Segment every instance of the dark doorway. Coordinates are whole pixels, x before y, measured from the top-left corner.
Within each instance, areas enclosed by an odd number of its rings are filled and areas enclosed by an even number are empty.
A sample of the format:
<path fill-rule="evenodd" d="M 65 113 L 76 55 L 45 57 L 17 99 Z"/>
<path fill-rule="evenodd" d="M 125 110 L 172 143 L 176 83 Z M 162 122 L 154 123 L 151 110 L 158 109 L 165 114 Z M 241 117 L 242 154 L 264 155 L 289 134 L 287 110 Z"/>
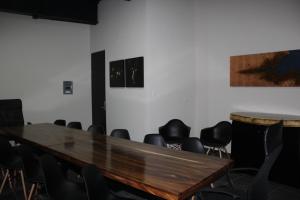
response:
<path fill-rule="evenodd" d="M 105 51 L 100 51 L 98 52 L 92 53 L 91 58 L 91 69 L 92 91 L 92 120 L 94 125 L 101 125 L 104 129 L 106 133 L 106 119 L 105 98 Z"/>

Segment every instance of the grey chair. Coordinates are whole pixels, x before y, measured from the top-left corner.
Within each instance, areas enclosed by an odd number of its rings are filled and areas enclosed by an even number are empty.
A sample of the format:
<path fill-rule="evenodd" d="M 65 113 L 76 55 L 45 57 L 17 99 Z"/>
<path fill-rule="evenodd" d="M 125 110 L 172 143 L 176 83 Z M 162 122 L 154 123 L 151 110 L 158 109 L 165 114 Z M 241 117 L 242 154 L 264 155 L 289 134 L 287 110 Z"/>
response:
<path fill-rule="evenodd" d="M 86 194 L 82 191 L 78 185 L 70 181 L 65 178 L 59 165 L 55 158 L 53 156 L 44 154 L 40 159 L 41 167 L 42 168 L 45 180 L 46 189 L 47 193 L 51 200 L 86 200 L 88 199 Z"/>
<path fill-rule="evenodd" d="M 90 125 L 87 130 L 88 132 L 96 134 L 105 135 L 105 133 L 106 135 L 105 130 L 102 126 L 98 125 Z"/>
<path fill-rule="evenodd" d="M 114 137 L 125 139 L 130 140 L 130 135 L 128 131 L 129 130 L 123 129 L 114 129 L 113 131 L 112 129 L 111 136 Z"/>
<path fill-rule="evenodd" d="M 190 131 L 191 128 L 183 123 L 181 120 L 177 119 L 173 119 L 163 126 L 159 127 L 159 134 L 162 135 L 162 136 L 166 142 L 166 143 L 170 144 L 174 144 L 175 143 L 180 144 L 182 143 L 184 139 L 189 137 Z"/>
<path fill-rule="evenodd" d="M 88 200 L 101 200 L 99 199 L 106 200 L 130 200 L 130 198 L 126 198 L 118 195 L 108 188 L 108 185 L 105 179 L 98 169 L 97 169 L 95 165 L 88 165 L 82 168 L 82 174 L 81 172 L 84 181 L 86 190 L 87 192 Z"/>
<path fill-rule="evenodd" d="M 144 140 L 143 142 L 147 144 L 151 144 L 163 147 L 166 147 L 167 146 L 162 136 L 158 134 L 147 134 L 146 136 L 145 134 Z"/>
<path fill-rule="evenodd" d="M 57 125 L 62 126 L 66 126 L 66 120 L 62 119 L 58 119 L 54 121 L 54 124 Z"/>
<path fill-rule="evenodd" d="M 69 122 L 67 126 L 68 128 L 72 128 L 82 130 L 82 127 L 81 122 L 77 122 L 73 121 L 75 122 Z"/>
<path fill-rule="evenodd" d="M 203 145 L 208 148 L 207 152 L 205 153 L 209 154 L 212 149 L 212 151 L 217 150 L 218 152 L 221 159 L 222 157 L 222 151 L 225 152 L 228 158 L 230 157 L 226 149 L 226 146 L 230 143 L 232 136 L 232 126 L 230 122 L 225 121 L 221 121 L 214 126 L 202 129 L 201 132 L 200 136 L 200 140 Z"/>
<path fill-rule="evenodd" d="M 187 151 L 197 153 L 205 153 L 204 147 L 203 146 L 199 139 L 200 138 L 192 137 L 190 138 L 185 139 L 183 143 L 182 144 L 181 148 L 183 151 Z"/>
<path fill-rule="evenodd" d="M 1 99 L 0 102 L 0 127 L 17 126 L 23 126 L 24 124 L 24 119 L 22 109 L 22 103 L 21 99 Z"/>
<path fill-rule="evenodd" d="M 249 184 L 245 187 L 240 188 L 235 185 L 233 181 L 229 178 L 229 184 L 225 187 L 219 187 L 212 189 L 202 190 L 200 193 L 200 198 L 204 200 L 232 199 L 251 200 L 264 200 L 268 199 L 269 187 L 269 182 L 268 180 L 271 169 L 278 157 L 282 149 L 282 122 L 267 127 L 264 133 L 264 140 L 265 158 L 263 163 L 259 169 L 247 168 L 234 169 L 229 171 L 229 176 L 234 173 L 239 173 L 256 172 L 256 174 L 251 180 Z"/>

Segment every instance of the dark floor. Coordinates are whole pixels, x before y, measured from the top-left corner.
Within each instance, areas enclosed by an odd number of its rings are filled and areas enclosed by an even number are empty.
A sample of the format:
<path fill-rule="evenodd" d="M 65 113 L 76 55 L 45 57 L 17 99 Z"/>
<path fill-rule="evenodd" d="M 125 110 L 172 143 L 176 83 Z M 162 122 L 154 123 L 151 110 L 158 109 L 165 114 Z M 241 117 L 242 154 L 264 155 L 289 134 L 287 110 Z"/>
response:
<path fill-rule="evenodd" d="M 269 196 L 268 200 L 300 200 L 300 188 L 297 188 L 273 182 L 270 182 L 269 187 Z M 231 176 L 231 177 L 235 186 L 237 186 L 237 188 L 244 188 L 244 190 L 245 190 L 251 181 L 253 177 L 254 176 L 246 175 L 241 176 L 241 174 L 240 174 L 236 176 Z M 220 184 L 224 183 L 224 181 L 222 182 L 218 184 Z"/>
<path fill-rule="evenodd" d="M 285 185 L 282 185 L 277 183 L 271 182 L 270 185 L 270 189 L 269 200 L 300 200 L 300 188 L 296 188 Z M 137 190 L 131 188 L 127 186 L 122 185 L 119 183 L 112 181 L 108 181 L 109 186 L 114 189 L 118 195 L 129 198 L 137 200 L 155 200 L 160 199 L 153 196 Z M 22 192 L 21 186 L 19 186 L 13 191 L 9 188 L 7 184 L 4 190 L 0 196 L 0 200 L 25 200 Z M 247 186 L 251 180 L 251 176 L 246 175 L 242 176 L 233 176 L 232 178 L 235 185 L 242 188 Z M 76 181 L 76 175 L 68 172 L 68 176 L 70 180 Z M 215 182 L 215 186 L 225 183 L 221 181 L 216 183 Z M 26 187 L 29 189 L 29 186 Z"/>

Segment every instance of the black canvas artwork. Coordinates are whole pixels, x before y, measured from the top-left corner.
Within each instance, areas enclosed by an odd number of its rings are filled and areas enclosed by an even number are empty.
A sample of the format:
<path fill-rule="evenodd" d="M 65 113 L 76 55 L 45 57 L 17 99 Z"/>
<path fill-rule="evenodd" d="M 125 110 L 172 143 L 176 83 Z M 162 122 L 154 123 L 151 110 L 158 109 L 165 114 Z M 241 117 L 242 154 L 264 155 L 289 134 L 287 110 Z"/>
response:
<path fill-rule="evenodd" d="M 126 76 L 126 87 L 144 87 L 144 58 L 142 57 L 139 57 L 135 58 L 127 59 L 125 60 Z"/>
<path fill-rule="evenodd" d="M 125 87 L 125 83 L 124 66 L 124 60 L 119 60 L 115 61 L 111 61 L 110 64 L 110 87 Z"/>

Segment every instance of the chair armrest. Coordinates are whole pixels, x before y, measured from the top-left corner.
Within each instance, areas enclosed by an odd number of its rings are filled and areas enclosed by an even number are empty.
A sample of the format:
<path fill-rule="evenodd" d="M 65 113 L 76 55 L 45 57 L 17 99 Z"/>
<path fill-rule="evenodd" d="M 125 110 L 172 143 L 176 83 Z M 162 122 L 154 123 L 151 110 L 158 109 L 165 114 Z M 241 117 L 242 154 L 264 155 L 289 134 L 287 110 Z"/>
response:
<path fill-rule="evenodd" d="M 209 127 L 201 129 L 200 133 L 203 134 L 204 132 L 204 134 L 208 132 L 211 132 L 212 131 L 214 127 Z"/>
<path fill-rule="evenodd" d="M 256 175 L 256 174 L 258 171 L 258 169 L 254 168 L 234 168 L 232 169 L 231 169 L 226 172 L 224 177 L 226 178 L 227 183 L 219 184 L 218 186 L 222 187 L 225 186 L 230 186 L 231 188 L 235 188 L 235 185 L 233 180 L 232 179 L 233 174 L 243 174 Z"/>
<path fill-rule="evenodd" d="M 136 200 L 138 199 L 127 197 L 126 197 L 115 192 L 111 190 L 109 190 L 110 195 L 111 195 L 119 200 Z"/>
<path fill-rule="evenodd" d="M 203 191 L 202 189 L 198 195 L 200 195 L 200 199 L 206 200 L 212 200 L 216 198 L 221 198 L 225 200 L 229 199 L 236 200 L 240 199 L 240 196 L 237 195 L 230 192 L 220 190 L 216 189 L 204 189 Z"/>
<path fill-rule="evenodd" d="M 230 169 L 229 172 L 230 173 L 245 173 L 249 174 L 254 175 L 258 172 L 259 169 L 255 168 L 232 168 L 234 169 Z"/>

